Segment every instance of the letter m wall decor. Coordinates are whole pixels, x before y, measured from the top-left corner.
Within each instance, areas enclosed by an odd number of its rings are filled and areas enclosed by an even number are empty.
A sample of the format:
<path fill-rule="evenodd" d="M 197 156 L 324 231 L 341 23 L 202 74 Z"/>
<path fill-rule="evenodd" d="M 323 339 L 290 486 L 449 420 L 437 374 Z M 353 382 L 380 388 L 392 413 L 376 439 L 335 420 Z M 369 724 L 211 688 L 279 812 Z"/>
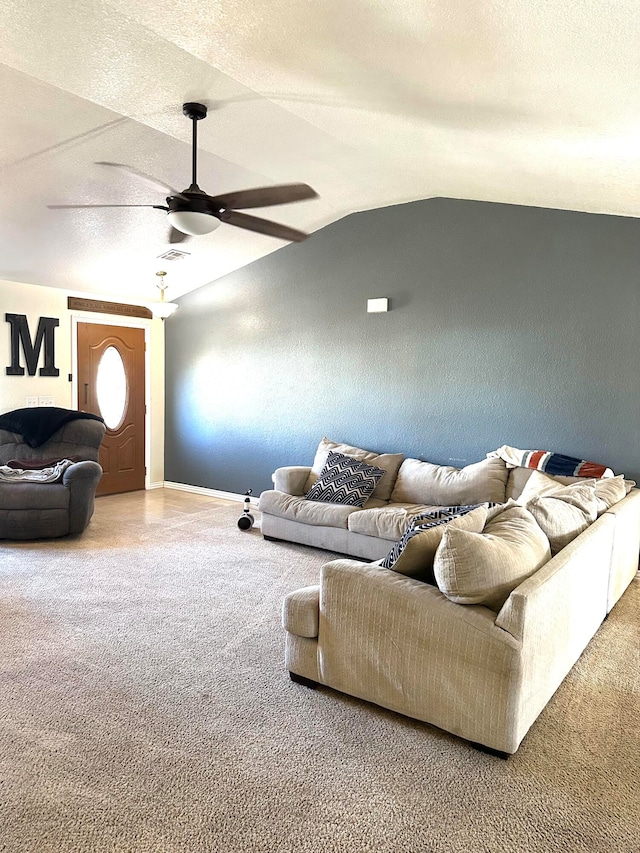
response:
<path fill-rule="evenodd" d="M 23 351 L 29 376 L 35 376 L 41 350 L 44 342 L 44 366 L 39 369 L 39 375 L 51 377 L 59 376 L 59 371 L 55 366 L 55 330 L 59 325 L 59 318 L 40 317 L 34 342 L 32 342 L 26 315 L 6 313 L 5 318 L 11 327 L 11 363 L 6 369 L 6 375 L 23 376 L 26 370 L 20 365 L 20 344 Z"/>

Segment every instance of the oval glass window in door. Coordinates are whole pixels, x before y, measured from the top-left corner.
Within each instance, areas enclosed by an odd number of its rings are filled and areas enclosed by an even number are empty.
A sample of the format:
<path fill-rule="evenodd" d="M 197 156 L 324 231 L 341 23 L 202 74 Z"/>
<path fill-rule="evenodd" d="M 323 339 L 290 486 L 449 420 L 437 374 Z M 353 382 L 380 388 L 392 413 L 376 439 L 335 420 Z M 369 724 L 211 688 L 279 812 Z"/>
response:
<path fill-rule="evenodd" d="M 99 409 L 107 427 L 112 430 L 116 430 L 121 424 L 126 410 L 127 398 L 127 382 L 125 368 L 121 355 L 114 346 L 108 346 L 103 353 L 98 366 L 96 382 L 96 392 Z"/>

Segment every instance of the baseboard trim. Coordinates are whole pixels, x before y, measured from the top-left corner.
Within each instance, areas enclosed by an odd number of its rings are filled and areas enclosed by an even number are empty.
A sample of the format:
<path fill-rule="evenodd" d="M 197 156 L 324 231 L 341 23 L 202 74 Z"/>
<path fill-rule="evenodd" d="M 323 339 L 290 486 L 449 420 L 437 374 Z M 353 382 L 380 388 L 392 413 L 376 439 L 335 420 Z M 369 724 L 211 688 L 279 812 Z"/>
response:
<path fill-rule="evenodd" d="M 163 481 L 159 481 L 157 482 L 149 483 L 146 487 L 147 490 L 160 489 L 164 487 L 164 483 Z"/>
<path fill-rule="evenodd" d="M 168 481 L 163 481 L 164 488 L 188 492 L 241 503 L 244 502 L 246 496 L 242 494 L 228 492 L 226 491 L 196 486 Z M 253 507 L 258 507 L 258 498 L 251 495 L 250 502 Z"/>

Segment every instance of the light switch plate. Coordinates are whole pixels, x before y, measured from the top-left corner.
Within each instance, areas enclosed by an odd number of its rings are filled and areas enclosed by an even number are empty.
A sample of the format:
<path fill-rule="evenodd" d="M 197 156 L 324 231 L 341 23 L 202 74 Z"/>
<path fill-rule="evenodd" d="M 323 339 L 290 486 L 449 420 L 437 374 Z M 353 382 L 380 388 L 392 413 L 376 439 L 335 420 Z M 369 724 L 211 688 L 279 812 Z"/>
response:
<path fill-rule="evenodd" d="M 378 313 L 387 312 L 389 309 L 389 298 L 375 298 L 367 300 L 367 313 Z"/>

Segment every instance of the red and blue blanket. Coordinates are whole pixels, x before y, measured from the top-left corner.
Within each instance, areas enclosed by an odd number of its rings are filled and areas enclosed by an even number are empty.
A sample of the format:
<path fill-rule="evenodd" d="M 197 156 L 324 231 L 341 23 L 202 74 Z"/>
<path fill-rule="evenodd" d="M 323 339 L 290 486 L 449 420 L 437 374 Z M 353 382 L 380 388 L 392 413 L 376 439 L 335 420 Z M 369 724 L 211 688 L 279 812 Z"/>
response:
<path fill-rule="evenodd" d="M 522 467 L 537 470 L 550 475 L 594 478 L 613 477 L 615 473 L 609 468 L 600 464 L 544 450 L 522 450 L 504 445 L 495 451 L 488 453 L 486 457 L 498 457 L 503 459 L 509 468 Z"/>

